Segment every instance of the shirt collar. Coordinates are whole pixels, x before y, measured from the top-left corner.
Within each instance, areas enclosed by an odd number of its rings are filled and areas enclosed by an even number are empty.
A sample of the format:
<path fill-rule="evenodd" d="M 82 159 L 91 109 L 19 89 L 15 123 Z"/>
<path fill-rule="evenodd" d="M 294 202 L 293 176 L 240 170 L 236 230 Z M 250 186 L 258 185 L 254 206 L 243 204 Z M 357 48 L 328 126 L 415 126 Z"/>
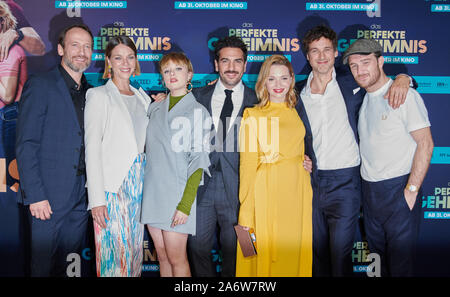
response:
<path fill-rule="evenodd" d="M 311 89 L 310 85 L 312 80 L 314 76 L 313 71 L 311 71 L 308 77 L 306 85 L 302 92 L 304 95 L 311 96 Z M 332 75 L 332 79 L 328 84 L 325 91 L 324 96 L 326 92 L 327 93 L 329 86 L 330 86 L 337 82 L 336 79 L 336 72 L 334 67 L 333 66 Z"/>
<path fill-rule="evenodd" d="M 387 82 L 377 90 L 376 90 L 372 92 L 367 92 L 368 96 L 371 97 L 379 96 L 380 95 L 386 93 L 390 86 L 393 82 L 393 80 L 389 78 Z"/>
<path fill-rule="evenodd" d="M 234 94 L 239 93 L 243 93 L 244 87 L 244 86 L 241 79 L 238 84 L 232 88 Z M 221 80 L 219 77 L 217 84 L 216 91 L 220 91 L 222 95 L 223 93 L 224 95 L 224 91 L 226 88 L 221 81 Z"/>
<path fill-rule="evenodd" d="M 78 89 L 79 86 L 78 85 L 66 70 L 61 66 L 63 65 L 58 65 L 59 69 L 60 72 L 68 88 L 72 91 L 72 90 L 77 91 L 83 89 L 87 89 L 88 84 L 85 76 L 83 73 L 81 80 L 81 87 L 82 88 Z"/>

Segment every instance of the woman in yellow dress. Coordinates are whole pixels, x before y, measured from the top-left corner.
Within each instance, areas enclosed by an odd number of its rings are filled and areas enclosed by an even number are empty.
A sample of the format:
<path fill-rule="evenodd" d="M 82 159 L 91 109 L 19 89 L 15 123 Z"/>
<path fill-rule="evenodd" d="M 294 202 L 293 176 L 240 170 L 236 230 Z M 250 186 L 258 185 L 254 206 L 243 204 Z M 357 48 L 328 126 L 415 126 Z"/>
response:
<path fill-rule="evenodd" d="M 263 63 L 257 81 L 255 89 L 259 99 L 259 104 L 244 111 L 240 132 L 240 184 L 239 197 L 240 201 L 239 224 L 255 232 L 257 256 L 244 257 L 239 245 L 237 251 L 236 276 L 268 277 L 272 276 L 312 276 L 312 191 L 309 172 L 304 168 L 304 144 L 305 128 L 295 108 L 297 97 L 294 90 L 295 78 L 291 63 L 283 55 L 273 55 Z"/>

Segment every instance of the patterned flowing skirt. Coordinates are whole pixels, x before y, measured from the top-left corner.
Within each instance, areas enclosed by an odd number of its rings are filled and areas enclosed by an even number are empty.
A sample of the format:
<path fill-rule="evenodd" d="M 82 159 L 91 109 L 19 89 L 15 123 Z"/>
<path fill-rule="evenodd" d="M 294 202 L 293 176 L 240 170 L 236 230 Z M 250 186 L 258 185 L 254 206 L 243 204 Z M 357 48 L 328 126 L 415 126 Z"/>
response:
<path fill-rule="evenodd" d="M 96 251 L 96 260 L 97 276 L 108 277 L 115 277 L 119 276 L 130 277 L 138 277 L 141 275 L 143 256 L 143 239 L 144 225 L 140 223 L 140 210 L 142 198 L 145 162 L 145 154 L 140 154 L 136 158 L 117 194 L 105 191 L 109 220 L 106 229 L 102 229 L 98 224 L 94 223 L 94 227 Z"/>

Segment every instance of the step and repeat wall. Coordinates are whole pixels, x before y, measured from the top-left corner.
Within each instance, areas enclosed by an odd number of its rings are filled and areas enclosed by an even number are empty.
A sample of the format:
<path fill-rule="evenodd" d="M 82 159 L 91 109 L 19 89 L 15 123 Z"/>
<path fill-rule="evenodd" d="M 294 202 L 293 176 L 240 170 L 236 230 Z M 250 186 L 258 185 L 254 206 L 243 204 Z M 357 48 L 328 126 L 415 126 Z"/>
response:
<path fill-rule="evenodd" d="M 257 0 L 237 1 L 223 0 L 197 1 L 149 0 L 103 1 L 0 0 L 16 7 L 16 13 L 37 32 L 45 45 L 45 53 L 38 56 L 26 53 L 25 63 L 27 75 L 47 70 L 58 64 L 61 60 L 56 51 L 57 36 L 63 28 L 73 23 L 83 22 L 90 27 L 94 35 L 94 51 L 91 67 L 85 72 L 89 82 L 95 86 L 103 84 L 104 50 L 110 37 L 121 34 L 130 36 L 137 46 L 142 74 L 134 78 L 134 82 L 150 93 L 164 91 L 157 66 L 158 62 L 164 54 L 173 51 L 182 51 L 192 60 L 195 73 L 193 81 L 194 88 L 203 86 L 218 77 L 214 70 L 213 42 L 224 36 L 232 35 L 241 37 L 248 47 L 249 52 L 247 70 L 243 79 L 248 86 L 254 87 L 261 64 L 269 56 L 275 53 L 284 54 L 292 63 L 298 80 L 306 78 L 310 69 L 301 47 L 301 40 L 309 29 L 320 24 L 326 24 L 338 33 L 338 50 L 341 55 L 356 38 L 373 38 L 379 40 L 383 48 L 385 59 L 385 69 L 387 74 L 407 73 L 413 76 L 428 109 L 435 146 L 432 162 L 423 186 L 424 196 L 420 197 L 423 214 L 418 249 L 417 276 L 450 276 L 450 139 L 448 118 L 450 114 L 450 40 L 448 33 L 450 26 L 450 1 L 444 0 L 374 0 L 349 0 L 343 1 L 317 0 Z M 15 116 L 3 111 L 2 118 L 0 172 L 0 276 L 26 276 L 28 261 L 26 211 L 16 204 L 16 194 L 19 182 L 15 159 L 7 158 L 5 151 L 14 149 L 14 137 L 10 138 L 8 133 L 14 133 Z M 363 227 L 358 232 L 353 251 L 353 258 L 355 275 L 365 276 L 367 267 L 371 262 L 367 260 L 368 252 Z M 143 276 L 157 276 L 159 267 L 150 237 L 145 234 Z M 219 272 L 221 263 L 220 246 L 216 245 L 211 252 Z M 91 261 L 94 256 L 92 248 L 87 247 L 82 256 L 84 260 Z"/>

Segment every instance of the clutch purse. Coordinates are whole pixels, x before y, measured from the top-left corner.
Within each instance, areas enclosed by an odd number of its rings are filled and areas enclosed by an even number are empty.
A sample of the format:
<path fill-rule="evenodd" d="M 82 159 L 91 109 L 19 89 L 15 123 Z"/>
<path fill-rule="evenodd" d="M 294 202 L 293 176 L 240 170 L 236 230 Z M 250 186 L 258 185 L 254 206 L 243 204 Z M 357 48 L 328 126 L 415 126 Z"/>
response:
<path fill-rule="evenodd" d="M 244 257 L 248 257 L 253 256 L 257 254 L 256 247 L 256 238 L 253 230 L 251 229 L 249 230 L 245 230 L 243 226 L 239 225 L 235 225 L 234 228 L 236 232 L 239 243 Z"/>

